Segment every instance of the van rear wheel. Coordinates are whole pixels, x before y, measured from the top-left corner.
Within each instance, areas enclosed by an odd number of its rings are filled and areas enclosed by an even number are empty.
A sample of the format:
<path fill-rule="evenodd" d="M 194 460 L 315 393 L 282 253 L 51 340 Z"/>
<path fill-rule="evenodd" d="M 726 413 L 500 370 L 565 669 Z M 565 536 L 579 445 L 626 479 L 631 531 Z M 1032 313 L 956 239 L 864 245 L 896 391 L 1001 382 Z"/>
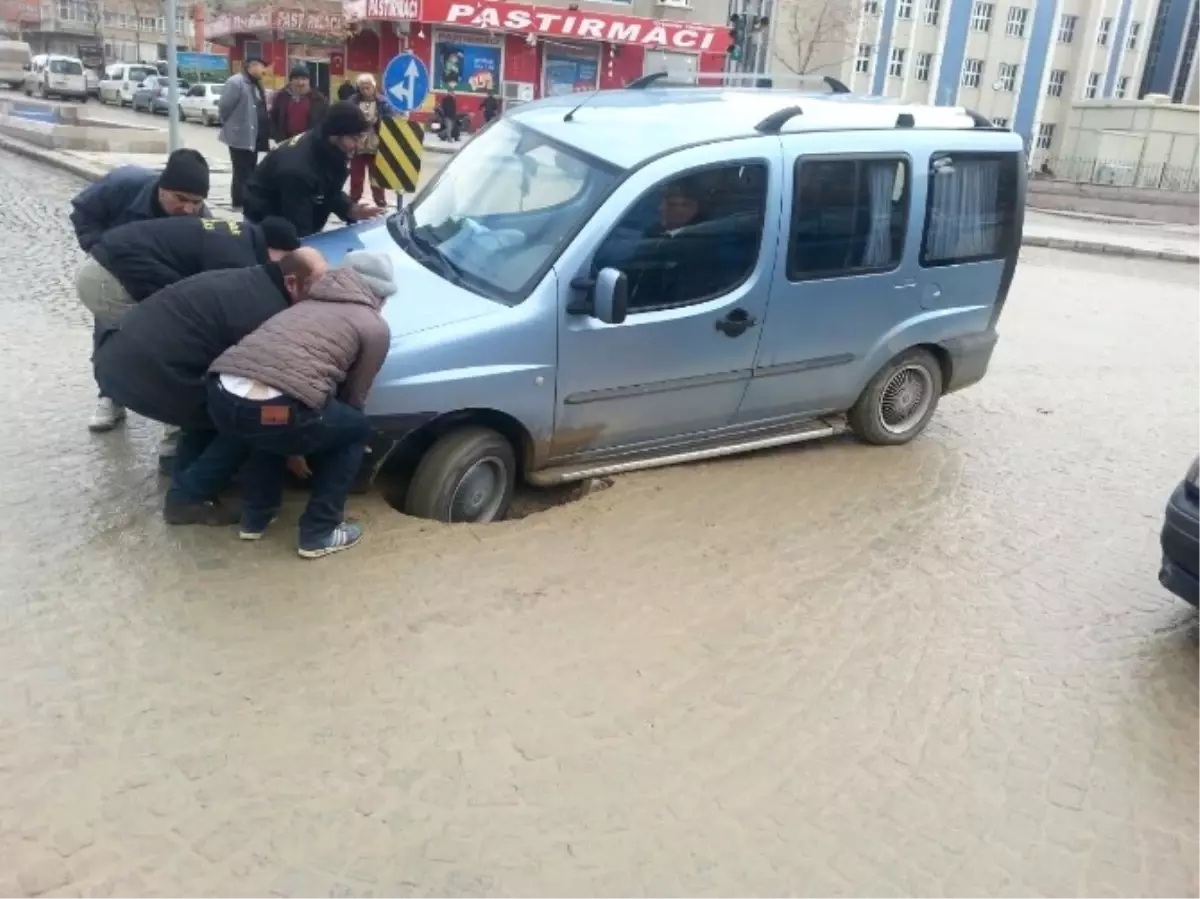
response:
<path fill-rule="evenodd" d="M 445 434 L 424 454 L 416 468 L 407 492 L 405 510 L 409 515 L 451 523 L 485 523 L 503 519 L 511 502 L 516 480 L 516 461 L 513 447 L 503 435 L 485 427 L 465 427 Z"/>
<path fill-rule="evenodd" d="M 942 392 L 942 372 L 939 363 L 926 349 L 911 349 L 890 360 L 870 381 L 848 415 L 849 424 L 857 437 L 864 442 L 877 445 L 899 445 L 909 442 L 923 431 L 934 413 Z"/>

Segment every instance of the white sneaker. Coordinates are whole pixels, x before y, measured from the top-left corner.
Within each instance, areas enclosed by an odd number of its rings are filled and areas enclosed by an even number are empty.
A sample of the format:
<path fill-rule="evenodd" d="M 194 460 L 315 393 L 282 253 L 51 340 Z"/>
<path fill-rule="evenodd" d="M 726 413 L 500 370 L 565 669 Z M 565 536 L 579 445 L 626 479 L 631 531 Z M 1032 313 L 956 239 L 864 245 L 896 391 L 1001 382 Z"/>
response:
<path fill-rule="evenodd" d="M 125 419 L 126 410 L 107 398 L 100 398 L 88 424 L 89 430 L 93 432 L 106 432 L 112 430 Z"/>

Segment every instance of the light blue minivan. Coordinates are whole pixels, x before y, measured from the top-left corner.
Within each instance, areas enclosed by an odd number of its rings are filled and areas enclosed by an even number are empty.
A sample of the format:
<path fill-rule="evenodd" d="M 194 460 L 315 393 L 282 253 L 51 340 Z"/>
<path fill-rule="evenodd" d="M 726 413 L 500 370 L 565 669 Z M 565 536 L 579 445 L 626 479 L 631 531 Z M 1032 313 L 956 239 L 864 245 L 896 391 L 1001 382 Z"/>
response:
<path fill-rule="evenodd" d="M 903 444 L 922 432 L 942 396 L 982 379 L 997 340 L 996 325 L 1014 275 L 1021 235 L 1026 169 L 1021 138 L 962 108 L 908 106 L 851 95 L 831 79 L 832 92 L 661 86 L 652 75 L 622 90 L 550 98 L 516 108 L 475 136 L 401 214 L 311 238 L 333 263 L 352 248 L 387 252 L 393 260 L 400 289 L 385 307 L 393 345 L 366 407 L 377 429 L 366 476 L 393 462 L 410 472 L 404 508 L 413 515 L 451 522 L 488 522 L 504 517 L 517 479 L 545 485 L 817 439 L 849 429 L 869 444 Z"/>

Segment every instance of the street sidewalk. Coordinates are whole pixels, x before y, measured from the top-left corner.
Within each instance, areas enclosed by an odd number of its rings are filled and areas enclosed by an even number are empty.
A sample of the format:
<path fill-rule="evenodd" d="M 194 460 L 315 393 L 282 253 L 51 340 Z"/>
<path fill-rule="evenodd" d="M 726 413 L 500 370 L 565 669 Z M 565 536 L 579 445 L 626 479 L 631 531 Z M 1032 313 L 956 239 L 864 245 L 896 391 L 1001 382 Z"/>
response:
<path fill-rule="evenodd" d="M 1098 254 L 1193 263 L 1200 263 L 1200 230 L 1193 226 L 1143 222 L 1128 220 L 1056 214 L 1027 208 L 1022 245 Z M 45 149 L 8 136 L 0 136 L 0 149 L 4 149 L 68 171 L 86 180 L 95 180 L 119 165 L 132 164 L 161 169 L 163 157 L 153 156 Z M 230 171 L 227 159 L 207 152 L 212 174 L 209 205 L 217 215 L 233 215 L 229 198 Z M 435 159 L 427 159 L 421 174 L 426 178 L 442 166 L 465 141 L 449 143 L 427 134 L 426 149 Z M 394 195 L 389 193 L 389 204 L 395 205 Z"/>

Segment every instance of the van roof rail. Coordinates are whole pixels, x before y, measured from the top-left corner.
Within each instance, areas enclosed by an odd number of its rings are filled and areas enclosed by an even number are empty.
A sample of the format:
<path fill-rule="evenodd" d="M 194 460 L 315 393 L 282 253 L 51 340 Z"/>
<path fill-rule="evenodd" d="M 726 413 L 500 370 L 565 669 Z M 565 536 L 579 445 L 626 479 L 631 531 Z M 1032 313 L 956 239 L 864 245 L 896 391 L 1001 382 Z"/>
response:
<path fill-rule="evenodd" d="M 692 73 L 680 76 L 663 71 L 643 75 L 627 84 L 625 89 L 638 90 L 658 85 L 666 87 L 698 87 L 707 86 L 746 87 L 762 89 L 771 89 L 777 86 L 790 88 L 793 81 L 797 87 L 807 84 L 821 83 L 830 94 L 847 94 L 851 91 L 842 81 L 831 76 L 801 75 L 788 75 L 782 76 L 753 73 L 728 73 L 724 72 Z M 703 81 L 715 82 L 709 85 Z"/>
<path fill-rule="evenodd" d="M 799 106 L 791 106 L 772 113 L 755 125 L 755 130 L 764 134 L 779 134 L 785 124 L 793 118 L 803 114 L 803 109 Z"/>
<path fill-rule="evenodd" d="M 997 129 L 992 121 L 973 109 L 964 107 L 963 111 L 972 121 L 975 128 Z"/>

